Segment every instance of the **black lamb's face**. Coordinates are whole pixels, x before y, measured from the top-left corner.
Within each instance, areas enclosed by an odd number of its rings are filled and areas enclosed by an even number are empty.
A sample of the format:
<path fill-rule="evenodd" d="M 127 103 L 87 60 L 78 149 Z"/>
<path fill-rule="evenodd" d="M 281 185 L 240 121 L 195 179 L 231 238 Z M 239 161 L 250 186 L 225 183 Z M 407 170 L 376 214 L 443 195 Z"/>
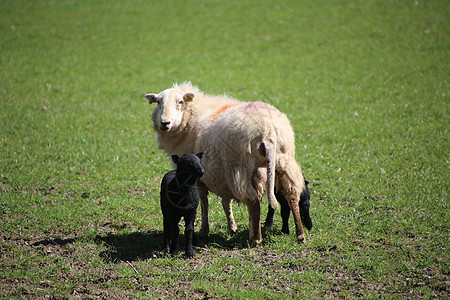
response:
<path fill-rule="evenodd" d="M 180 157 L 176 155 L 173 155 L 172 158 L 174 162 L 177 166 L 177 173 L 186 173 L 191 174 L 197 177 L 202 177 L 204 173 L 204 170 L 201 164 L 201 159 L 203 155 L 203 151 L 199 153 L 194 155 L 195 154 L 185 154 Z"/>
<path fill-rule="evenodd" d="M 310 192 L 308 186 L 309 182 L 305 180 L 305 188 L 302 192 L 300 196 L 300 213 L 303 223 L 308 230 L 311 230 L 312 226 L 312 221 L 310 217 L 309 211 L 310 207 Z"/>

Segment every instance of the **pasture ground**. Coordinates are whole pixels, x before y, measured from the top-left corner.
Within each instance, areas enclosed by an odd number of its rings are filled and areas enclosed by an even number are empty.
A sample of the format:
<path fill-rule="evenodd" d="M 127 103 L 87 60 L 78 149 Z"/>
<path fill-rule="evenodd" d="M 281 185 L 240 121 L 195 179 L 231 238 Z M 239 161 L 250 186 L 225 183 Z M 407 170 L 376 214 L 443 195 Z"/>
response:
<path fill-rule="evenodd" d="M 0 10 L 0 298 L 106 299 L 117 298 L 261 299 L 336 298 L 449 298 L 449 119 L 449 2 L 444 0 L 416 1 L 339 0 L 297 1 L 138 1 L 2 0 Z M 210 238 L 199 238 L 196 258 L 171 257 L 159 250 L 162 242 L 162 218 L 159 206 L 159 182 L 170 167 L 168 160 L 158 148 L 150 117 L 152 109 L 141 95 L 158 91 L 188 79 L 210 94 L 226 93 L 244 101 L 261 100 L 272 104 L 289 116 L 296 134 L 297 157 L 310 184 L 313 226 L 304 244 L 297 243 L 293 235 L 281 235 L 281 218 L 277 211 L 273 229 L 264 231 L 262 246 L 248 248 L 248 216 L 244 206 L 234 205 L 238 234 L 230 237 L 218 197 L 210 197 Z M 263 217 L 266 213 L 267 199 L 263 199 Z"/>

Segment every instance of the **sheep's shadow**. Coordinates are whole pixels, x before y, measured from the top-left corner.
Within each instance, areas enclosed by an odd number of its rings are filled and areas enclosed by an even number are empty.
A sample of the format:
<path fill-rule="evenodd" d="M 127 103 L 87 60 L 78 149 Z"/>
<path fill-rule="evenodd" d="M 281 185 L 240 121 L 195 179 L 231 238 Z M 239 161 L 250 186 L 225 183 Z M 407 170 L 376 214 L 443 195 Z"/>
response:
<path fill-rule="evenodd" d="M 77 237 L 64 239 L 58 238 L 44 240 L 33 243 L 32 246 L 36 247 L 41 246 L 50 246 L 48 245 L 63 247 L 69 244 L 75 243 L 78 241 L 92 241 L 97 244 L 105 245 L 106 250 L 101 252 L 100 256 L 105 262 L 114 263 L 124 261 L 129 261 L 144 260 L 163 256 L 168 254 L 162 248 L 164 235 L 162 231 L 158 230 L 151 230 L 147 231 L 137 231 L 130 233 L 110 233 L 103 236 L 97 234 L 93 239 Z M 194 246 L 197 252 L 199 248 L 227 250 L 248 248 L 248 230 L 242 230 L 231 236 L 225 233 L 211 234 L 207 236 L 202 236 L 197 233 L 195 235 Z M 184 234 L 180 234 L 179 239 L 179 248 L 184 249 L 183 245 L 185 244 Z"/>

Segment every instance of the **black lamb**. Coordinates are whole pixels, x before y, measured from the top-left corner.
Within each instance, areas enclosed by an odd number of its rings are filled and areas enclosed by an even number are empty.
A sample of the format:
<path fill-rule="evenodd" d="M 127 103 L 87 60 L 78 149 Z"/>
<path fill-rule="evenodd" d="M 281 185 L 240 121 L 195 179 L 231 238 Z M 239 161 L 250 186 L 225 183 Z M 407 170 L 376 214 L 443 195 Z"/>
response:
<path fill-rule="evenodd" d="M 164 243 L 163 247 L 171 253 L 176 253 L 178 250 L 178 241 L 179 229 L 178 224 L 183 216 L 185 223 L 185 252 L 187 257 L 194 256 L 193 244 L 194 234 L 194 223 L 196 216 L 196 212 L 199 202 L 199 196 L 197 186 L 197 180 L 205 173 L 200 161 L 203 155 L 203 151 L 195 155 L 193 154 L 185 154 L 180 157 L 176 155 L 172 155 L 172 160 L 177 165 L 177 169 L 166 173 L 162 180 L 161 185 L 160 199 L 163 216 L 164 239 Z"/>
<path fill-rule="evenodd" d="M 300 214 L 303 225 L 309 230 L 313 227 L 309 212 L 310 206 L 310 192 L 308 188 L 309 181 L 305 181 L 306 188 L 302 191 L 299 202 Z M 275 196 L 280 204 L 281 208 L 282 224 L 282 233 L 289 234 L 289 227 L 288 222 L 290 214 L 290 208 L 287 200 L 281 192 L 276 192 Z M 265 227 L 271 227 L 273 224 L 274 209 L 269 206 L 267 216 L 265 222 Z"/>

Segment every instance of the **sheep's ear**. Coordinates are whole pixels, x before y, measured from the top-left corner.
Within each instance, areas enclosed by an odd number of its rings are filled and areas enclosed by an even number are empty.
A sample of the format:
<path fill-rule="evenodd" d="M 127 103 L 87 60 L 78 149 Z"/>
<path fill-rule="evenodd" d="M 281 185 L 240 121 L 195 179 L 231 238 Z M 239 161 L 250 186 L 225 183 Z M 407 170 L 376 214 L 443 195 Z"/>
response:
<path fill-rule="evenodd" d="M 202 158 L 204 154 L 204 152 L 200 152 L 195 155 L 200 159 L 202 159 Z"/>
<path fill-rule="evenodd" d="M 155 94 L 146 94 L 145 97 L 149 102 L 149 104 L 151 104 L 155 102 L 157 102 L 157 95 Z"/>
<path fill-rule="evenodd" d="M 178 164 L 179 162 L 180 157 L 177 155 L 172 155 L 172 159 L 175 164 Z"/>
<path fill-rule="evenodd" d="M 183 95 L 183 100 L 187 102 L 192 102 L 194 97 L 194 94 L 192 93 L 187 93 Z"/>

